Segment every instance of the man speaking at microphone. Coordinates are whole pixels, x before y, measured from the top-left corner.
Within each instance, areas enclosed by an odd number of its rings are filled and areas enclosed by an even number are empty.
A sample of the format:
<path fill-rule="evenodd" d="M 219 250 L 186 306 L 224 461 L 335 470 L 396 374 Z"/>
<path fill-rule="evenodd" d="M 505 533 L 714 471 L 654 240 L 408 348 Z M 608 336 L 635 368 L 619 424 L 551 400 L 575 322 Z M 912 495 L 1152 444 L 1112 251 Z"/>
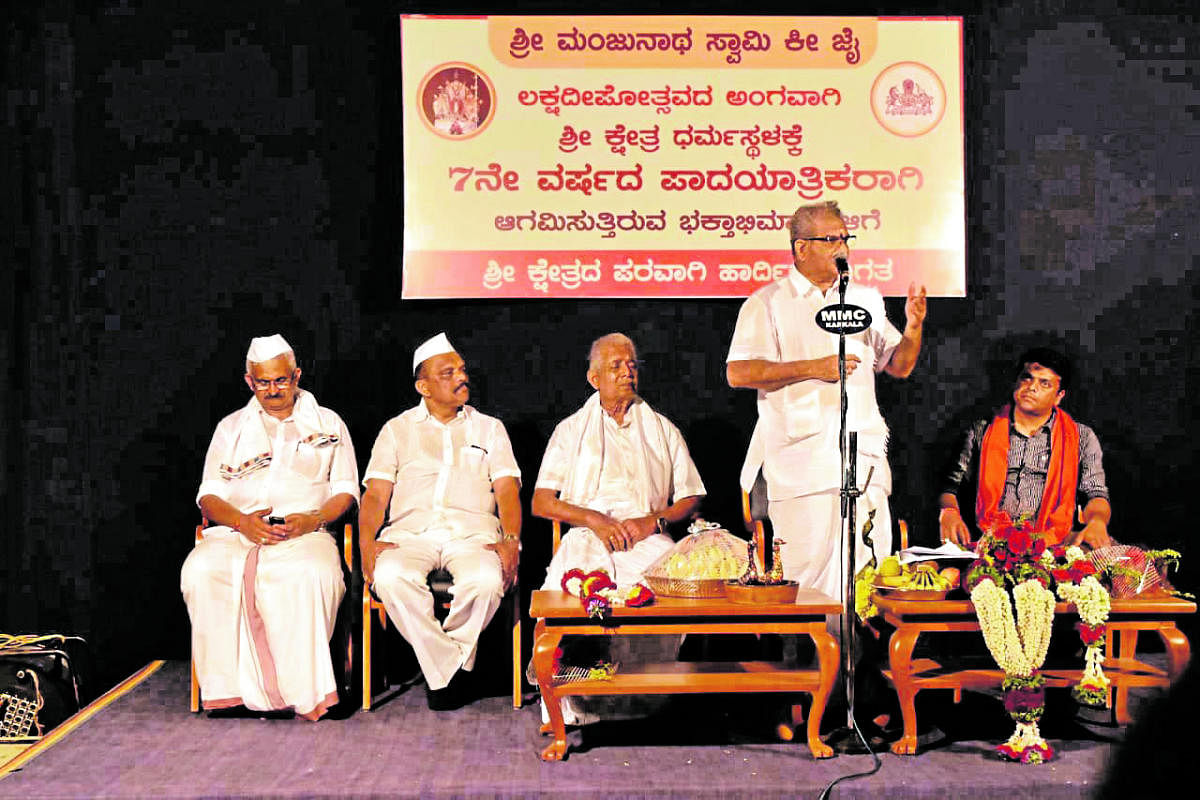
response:
<path fill-rule="evenodd" d="M 758 418 L 740 479 L 747 492 L 762 469 L 769 499 L 768 513 L 776 535 L 782 540 L 781 553 L 785 577 L 839 599 L 844 597 L 845 566 L 839 563 L 841 460 L 839 449 L 840 407 L 838 335 L 822 329 L 815 321 L 820 310 L 839 303 L 839 261 L 845 272 L 850 236 L 836 201 L 799 207 L 788 223 L 795 271 L 753 293 L 741 307 L 727 360 L 727 379 L 731 387 L 757 389 Z M 886 455 L 888 430 L 876 404 L 874 374 L 881 371 L 902 379 L 912 372 L 920 351 L 926 307 L 926 288 L 910 285 L 905 306 L 906 322 L 903 334 L 887 320 L 879 291 L 849 282 L 845 304 L 865 309 L 872 319 L 868 328 L 846 336 L 847 431 L 858 432 L 857 474 L 860 489 L 874 466 L 870 487 L 858 500 L 856 515 L 860 527 L 874 509 L 874 550 L 880 559 L 890 551 L 891 520 L 887 500 L 892 486 Z M 870 550 L 856 533 L 855 571 L 870 558 Z"/>

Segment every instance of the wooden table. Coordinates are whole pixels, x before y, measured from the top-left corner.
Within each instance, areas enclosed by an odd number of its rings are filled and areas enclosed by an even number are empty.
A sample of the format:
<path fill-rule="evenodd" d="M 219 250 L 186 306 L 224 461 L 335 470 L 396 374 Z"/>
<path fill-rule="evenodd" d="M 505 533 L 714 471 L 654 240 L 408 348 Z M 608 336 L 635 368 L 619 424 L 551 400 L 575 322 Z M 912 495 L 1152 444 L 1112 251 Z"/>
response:
<path fill-rule="evenodd" d="M 912 659 L 913 650 L 922 632 L 980 632 L 980 627 L 970 600 L 914 601 L 876 592 L 875 601 L 884 620 L 895 628 L 889 639 L 889 667 L 884 674 L 896 690 L 903 714 L 903 737 L 892 745 L 892 752 L 903 756 L 917 753 L 916 693 L 926 688 L 951 688 L 959 700 L 962 690 L 1000 686 L 1005 675 L 1001 669 L 952 669 L 931 658 Z M 1109 701 L 1118 724 L 1129 723 L 1128 692 L 1130 687 L 1167 687 L 1184 671 L 1190 659 L 1190 645 L 1185 635 L 1176 627 L 1175 617 L 1196 612 L 1196 603 L 1173 597 L 1112 599 L 1103 670 L 1112 683 Z M 1167 651 L 1166 671 L 1136 658 L 1138 633 L 1144 631 L 1157 633 Z M 1076 669 L 1042 669 L 1048 687 L 1072 687 L 1080 680 L 1083 663 Z M 1074 608 L 1067 603 L 1056 603 L 1056 619 L 1065 614 L 1075 618 Z"/>
<path fill-rule="evenodd" d="M 533 663 L 550 720 L 541 732 L 554 734 L 554 741 L 541 752 L 544 760 L 563 760 L 568 752 L 560 700 L 564 695 L 604 695 L 760 692 L 805 692 L 814 699 L 807 722 L 807 744 L 815 758 L 831 757 L 834 751 L 817 737 L 821 720 L 839 668 L 839 645 L 826 629 L 826 615 L 840 613 L 840 604 L 819 592 L 801 589 L 794 604 L 734 604 L 724 598 L 710 599 L 656 598 L 652 604 L 641 608 L 616 607 L 606 620 L 589 619 L 577 598 L 560 591 L 533 591 L 529 616 L 536 618 Z M 672 662 L 668 664 L 625 665 L 609 680 L 553 681 L 554 653 L 564 635 L 713 634 L 739 634 L 809 634 L 817 649 L 819 670 L 793 669 L 776 662 Z"/>

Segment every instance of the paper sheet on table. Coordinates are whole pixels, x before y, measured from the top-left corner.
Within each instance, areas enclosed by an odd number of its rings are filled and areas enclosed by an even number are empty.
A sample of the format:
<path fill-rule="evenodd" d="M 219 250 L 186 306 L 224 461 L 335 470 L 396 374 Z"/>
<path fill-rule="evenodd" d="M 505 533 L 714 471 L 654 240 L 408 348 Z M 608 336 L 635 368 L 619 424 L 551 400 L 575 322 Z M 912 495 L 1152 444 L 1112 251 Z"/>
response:
<path fill-rule="evenodd" d="M 901 564 L 905 564 L 928 560 L 949 559 L 967 559 L 972 560 L 977 557 L 975 552 L 961 547 L 953 542 L 946 542 L 936 548 L 916 546 L 900 551 L 899 558 Z"/>

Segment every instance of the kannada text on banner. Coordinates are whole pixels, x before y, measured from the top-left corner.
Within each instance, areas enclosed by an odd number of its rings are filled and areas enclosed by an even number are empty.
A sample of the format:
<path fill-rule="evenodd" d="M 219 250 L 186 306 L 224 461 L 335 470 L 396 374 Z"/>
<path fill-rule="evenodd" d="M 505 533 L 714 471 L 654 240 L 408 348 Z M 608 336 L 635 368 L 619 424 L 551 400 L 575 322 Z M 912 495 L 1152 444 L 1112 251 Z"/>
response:
<path fill-rule="evenodd" d="M 961 19 L 691 17 L 401 17 L 404 175 L 404 298 L 629 297 L 742 297 L 791 270 L 787 221 L 798 205 L 837 199 L 853 239 L 850 261 L 855 281 L 901 296 L 912 281 L 925 284 L 932 296 L 965 296 L 965 248 Z"/>

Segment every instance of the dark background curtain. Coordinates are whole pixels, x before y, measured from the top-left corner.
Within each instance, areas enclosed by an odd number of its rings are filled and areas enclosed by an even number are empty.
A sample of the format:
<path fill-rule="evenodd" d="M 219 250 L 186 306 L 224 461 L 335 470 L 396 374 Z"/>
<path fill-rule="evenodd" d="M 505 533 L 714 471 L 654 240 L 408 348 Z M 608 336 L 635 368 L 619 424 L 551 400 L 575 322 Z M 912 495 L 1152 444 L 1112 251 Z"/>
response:
<path fill-rule="evenodd" d="M 247 401 L 241 366 L 249 337 L 279 331 L 296 347 L 307 387 L 348 421 L 361 469 L 384 420 L 415 403 L 409 370 L 413 344 L 444 328 L 471 365 L 474 405 L 506 421 L 525 477 L 526 504 L 552 425 L 584 400 L 587 343 L 611 329 L 630 333 L 646 363 L 642 394 L 682 427 L 710 492 L 704 515 L 738 530 L 737 474 L 755 415 L 753 393 L 728 389 L 723 364 L 740 301 L 533 301 L 400 302 L 402 170 L 399 12 L 504 11 L 497 3 L 424 6 L 326 0 L 263 3 L 187 0 L 91 2 L 5 3 L 0 71 L 0 336 L 0 458 L 3 462 L 0 627 L 5 632 L 76 632 L 90 640 L 102 682 L 111 682 L 154 657 L 187 657 L 189 627 L 177 580 L 198 516 L 193 500 L 206 447 L 215 422 Z M 1200 240 L 1195 213 L 1200 161 L 1200 27 L 1185 3 L 1101 3 L 803 5 L 795 13 L 965 14 L 968 297 L 931 301 L 922 360 L 908 382 L 880 377 L 880 403 L 891 429 L 894 515 L 910 520 L 916 542 L 935 543 L 938 477 L 967 423 L 1003 399 L 1020 349 L 1046 342 L 1075 358 L 1079 380 L 1064 406 L 1095 428 L 1103 445 L 1118 539 L 1185 550 L 1180 586 L 1195 588 L 1189 492 L 1198 475 L 1194 434 Z M 548 556 L 548 524 L 526 520 L 525 589 L 539 582 Z M 599 12 L 672 13 L 667 3 L 591 7 Z M 521 4 L 524 13 L 586 12 L 589 5 Z M 753 4 L 707 5 L 713 13 L 753 13 Z M 889 317 L 902 326 L 903 301 L 888 301 Z"/>

